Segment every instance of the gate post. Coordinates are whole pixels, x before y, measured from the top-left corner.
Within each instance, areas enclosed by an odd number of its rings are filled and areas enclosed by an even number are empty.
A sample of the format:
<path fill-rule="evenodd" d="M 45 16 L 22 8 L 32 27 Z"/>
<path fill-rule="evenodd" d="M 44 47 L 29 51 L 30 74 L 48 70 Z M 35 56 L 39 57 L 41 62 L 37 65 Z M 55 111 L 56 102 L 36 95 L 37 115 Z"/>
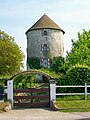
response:
<path fill-rule="evenodd" d="M 13 108 L 13 80 L 9 80 L 8 82 L 7 80 L 7 99 L 11 101 L 12 106 Z"/>
<path fill-rule="evenodd" d="M 87 100 L 87 83 L 85 83 L 85 100 Z"/>
<path fill-rule="evenodd" d="M 52 107 L 52 103 L 55 99 L 56 101 L 56 84 L 54 79 L 51 79 L 50 82 L 50 107 Z"/>

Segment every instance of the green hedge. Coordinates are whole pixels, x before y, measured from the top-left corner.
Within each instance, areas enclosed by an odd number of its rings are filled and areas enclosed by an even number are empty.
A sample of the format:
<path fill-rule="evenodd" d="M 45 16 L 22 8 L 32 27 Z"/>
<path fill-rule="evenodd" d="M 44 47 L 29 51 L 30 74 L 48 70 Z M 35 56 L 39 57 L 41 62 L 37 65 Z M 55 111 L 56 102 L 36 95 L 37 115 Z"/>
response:
<path fill-rule="evenodd" d="M 90 84 L 90 67 L 81 65 L 77 65 L 75 66 L 74 66 L 67 71 L 66 74 L 65 74 L 57 80 L 57 84 L 60 85 L 84 85 L 85 83 Z M 59 91 L 68 92 L 66 91 L 70 92 L 74 92 L 77 91 L 78 92 L 83 91 L 82 88 L 65 88 L 61 89 L 61 88 L 57 90 Z"/>

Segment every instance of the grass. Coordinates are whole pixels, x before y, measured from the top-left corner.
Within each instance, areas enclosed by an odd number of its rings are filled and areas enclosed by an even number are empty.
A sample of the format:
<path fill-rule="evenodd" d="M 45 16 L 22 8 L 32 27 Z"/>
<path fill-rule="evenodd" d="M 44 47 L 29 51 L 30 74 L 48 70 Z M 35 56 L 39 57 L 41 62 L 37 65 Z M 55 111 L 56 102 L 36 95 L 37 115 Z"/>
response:
<path fill-rule="evenodd" d="M 60 112 L 90 112 L 90 108 L 86 109 L 88 108 L 83 108 L 81 109 L 72 109 L 64 110 L 60 110 Z"/>
<path fill-rule="evenodd" d="M 63 112 L 86 112 L 90 111 L 90 99 L 88 100 L 84 100 L 83 97 L 79 96 L 78 97 L 76 96 L 71 97 L 73 96 L 68 97 L 70 96 L 66 96 L 62 98 L 57 98 L 56 103 L 55 103 L 58 108 L 60 108 L 60 111 Z M 78 99 L 75 99 L 76 98 Z"/>

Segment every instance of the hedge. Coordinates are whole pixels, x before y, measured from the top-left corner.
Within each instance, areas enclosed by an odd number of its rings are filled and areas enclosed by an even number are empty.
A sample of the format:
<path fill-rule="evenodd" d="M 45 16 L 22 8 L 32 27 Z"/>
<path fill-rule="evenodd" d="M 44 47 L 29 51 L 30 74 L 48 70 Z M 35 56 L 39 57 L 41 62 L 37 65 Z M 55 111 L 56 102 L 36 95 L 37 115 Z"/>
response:
<path fill-rule="evenodd" d="M 77 65 L 72 67 L 66 72 L 67 73 L 63 75 L 57 80 L 57 84 L 60 85 L 84 85 L 85 83 L 90 84 L 90 67 L 82 65 Z M 60 90 L 66 92 L 68 91 L 69 92 L 73 92 L 77 91 L 78 92 L 82 91 L 82 87 L 81 89 L 79 88 L 67 88 L 63 89 L 61 90 L 62 89 L 58 89 L 59 92 Z"/>

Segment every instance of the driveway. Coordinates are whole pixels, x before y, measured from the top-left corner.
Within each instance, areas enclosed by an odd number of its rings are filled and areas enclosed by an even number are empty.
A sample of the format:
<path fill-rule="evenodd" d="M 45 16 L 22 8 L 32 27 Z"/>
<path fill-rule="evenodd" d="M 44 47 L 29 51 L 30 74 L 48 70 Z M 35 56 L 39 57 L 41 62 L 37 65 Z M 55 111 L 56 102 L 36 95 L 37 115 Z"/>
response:
<path fill-rule="evenodd" d="M 0 113 L 0 120 L 90 120 L 90 112 L 82 113 L 80 112 L 76 113 L 78 112 L 72 113 L 65 113 L 57 111 L 52 111 L 52 110 L 48 108 L 36 109 L 31 108 L 29 109 L 15 109 L 9 112 Z"/>

